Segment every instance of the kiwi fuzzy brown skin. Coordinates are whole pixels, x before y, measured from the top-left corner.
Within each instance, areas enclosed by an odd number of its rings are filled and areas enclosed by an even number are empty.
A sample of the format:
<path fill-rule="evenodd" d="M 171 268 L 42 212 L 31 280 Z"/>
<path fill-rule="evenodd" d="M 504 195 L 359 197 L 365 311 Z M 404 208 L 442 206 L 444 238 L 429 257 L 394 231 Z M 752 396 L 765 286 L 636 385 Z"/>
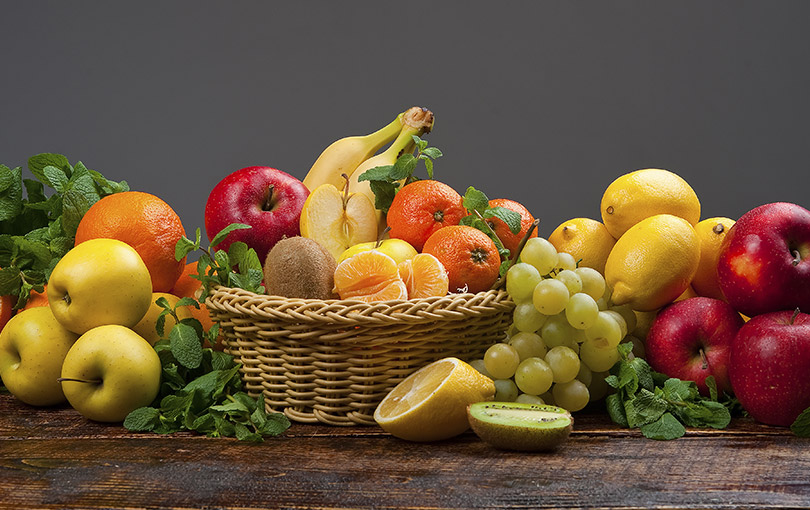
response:
<path fill-rule="evenodd" d="M 467 406 L 468 419 L 472 429 L 482 440 L 499 449 L 533 452 L 551 451 L 567 440 L 573 428 L 573 418 L 567 410 L 555 406 L 527 404 L 508 402 L 480 402 Z M 538 417 L 537 421 L 530 419 L 512 419 L 508 415 L 498 416 L 498 411 L 515 411 L 527 414 L 537 413 Z"/>
<path fill-rule="evenodd" d="M 290 298 L 313 299 L 334 299 L 338 297 L 333 293 L 336 264 L 335 258 L 324 248 L 314 240 L 299 236 L 281 239 L 268 253 L 263 266 L 266 293 Z"/>

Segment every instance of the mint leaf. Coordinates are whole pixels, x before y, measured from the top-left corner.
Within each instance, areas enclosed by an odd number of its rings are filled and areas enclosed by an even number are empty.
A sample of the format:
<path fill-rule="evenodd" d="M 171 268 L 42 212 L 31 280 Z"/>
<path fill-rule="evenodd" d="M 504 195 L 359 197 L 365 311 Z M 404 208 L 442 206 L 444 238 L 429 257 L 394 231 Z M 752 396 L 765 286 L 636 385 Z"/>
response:
<path fill-rule="evenodd" d="M 463 197 L 463 207 L 469 211 L 477 211 L 483 214 L 489 205 L 489 199 L 484 193 L 470 186 L 466 191 Z"/>
<path fill-rule="evenodd" d="M 522 219 L 520 214 L 515 211 L 502 207 L 494 207 L 486 210 L 483 214 L 484 218 L 497 218 L 503 221 L 509 229 L 511 233 L 515 234 L 519 233 L 522 227 L 521 222 Z"/>
<path fill-rule="evenodd" d="M 443 154 L 441 150 L 435 147 L 427 147 L 422 150 L 423 154 L 432 160 L 432 159 L 436 159 L 443 156 Z M 425 162 L 428 163 L 427 159 Z"/>
<path fill-rule="evenodd" d="M 641 431 L 644 436 L 651 439 L 660 440 L 668 440 L 680 438 L 684 435 L 686 431 L 683 425 L 670 413 L 664 413 L 658 420 L 652 423 L 642 426 Z"/>
<path fill-rule="evenodd" d="M 646 389 L 642 389 L 636 397 L 626 402 L 625 405 L 626 414 L 629 427 L 634 428 L 642 426 L 653 422 L 659 419 L 666 411 L 668 407 L 666 401 Z"/>
<path fill-rule="evenodd" d="M 21 282 L 21 274 L 18 268 L 12 267 L 6 267 L 0 270 L 0 295 L 10 295 L 15 293 L 19 289 Z"/>
<path fill-rule="evenodd" d="M 612 421 L 618 425 L 624 427 L 629 427 L 629 424 L 624 405 L 618 394 L 614 393 L 607 396 L 605 401 L 606 403 L 606 408 Z"/>
<path fill-rule="evenodd" d="M 362 173 L 358 178 L 358 182 L 363 181 L 380 181 L 391 182 L 397 179 L 392 179 L 391 174 L 395 165 L 384 165 L 369 169 Z"/>
<path fill-rule="evenodd" d="M 410 153 L 403 153 L 397 160 L 391 169 L 387 180 L 392 181 L 397 181 L 404 180 L 411 176 L 416 168 L 418 160 Z"/>
<path fill-rule="evenodd" d="M 158 409 L 151 407 L 141 407 L 130 412 L 126 417 L 123 423 L 123 426 L 130 431 L 152 431 L 159 424 L 160 416 L 160 412 Z"/>
<path fill-rule="evenodd" d="M 387 212 L 390 207 L 395 195 L 397 191 L 397 187 L 394 183 L 378 180 L 374 180 L 370 181 L 370 188 L 375 195 L 375 208 L 384 212 Z"/>
<path fill-rule="evenodd" d="M 799 414 L 799 415 L 790 427 L 790 429 L 796 436 L 803 437 L 810 437 L 810 407 Z"/>
<path fill-rule="evenodd" d="M 194 328 L 182 323 L 178 323 L 169 331 L 169 339 L 171 343 L 171 349 L 172 353 L 180 364 L 188 368 L 195 368 L 199 367 L 202 360 L 202 348 L 201 343 Z"/>
<path fill-rule="evenodd" d="M 68 176 L 64 170 L 48 164 L 42 171 L 44 176 L 44 182 L 59 192 L 63 192 L 68 184 L 69 180 Z"/>
<path fill-rule="evenodd" d="M 49 182 L 44 173 L 45 167 L 52 166 L 64 171 L 69 175 L 72 169 L 68 160 L 65 156 L 59 154 L 45 153 L 32 156 L 28 160 L 28 168 L 34 175 L 38 179 L 43 182 Z"/>
<path fill-rule="evenodd" d="M 238 223 L 234 223 L 229 225 L 216 234 L 210 243 L 210 247 L 214 247 L 222 242 L 227 236 L 227 235 L 236 230 L 253 228 L 249 225 Z"/>
<path fill-rule="evenodd" d="M 0 180 L 2 180 L 4 186 L 0 194 L 0 221 L 5 221 L 12 220 L 22 212 L 23 205 L 22 198 L 22 169 L 18 167 L 12 169 L 4 165 L 0 165 Z"/>

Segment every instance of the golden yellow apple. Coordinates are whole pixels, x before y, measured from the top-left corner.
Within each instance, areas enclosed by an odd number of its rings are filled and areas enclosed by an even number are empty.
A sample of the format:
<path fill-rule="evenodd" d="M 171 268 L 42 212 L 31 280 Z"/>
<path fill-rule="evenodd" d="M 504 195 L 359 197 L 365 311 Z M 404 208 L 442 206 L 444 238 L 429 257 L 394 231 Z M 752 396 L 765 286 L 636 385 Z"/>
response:
<path fill-rule="evenodd" d="M 162 338 L 158 334 L 156 325 L 158 317 L 164 308 L 155 303 L 160 297 L 164 297 L 173 308 L 181 298 L 172 294 L 156 292 L 152 294 L 152 302 L 144 317 L 131 329 L 147 340 L 152 346 Z M 174 326 L 176 322 L 171 314 L 167 314 L 165 317 L 163 338 L 167 338 L 170 331 Z M 177 309 L 177 315 L 181 320 L 188 317 L 192 317 L 192 313 L 186 305 Z"/>
<path fill-rule="evenodd" d="M 414 247 L 404 240 L 395 238 L 389 238 L 378 243 L 377 241 L 362 243 L 353 246 L 344 251 L 338 259 L 338 263 L 354 255 L 363 251 L 377 250 L 391 256 L 398 264 L 406 260 L 412 259 L 418 252 Z"/>

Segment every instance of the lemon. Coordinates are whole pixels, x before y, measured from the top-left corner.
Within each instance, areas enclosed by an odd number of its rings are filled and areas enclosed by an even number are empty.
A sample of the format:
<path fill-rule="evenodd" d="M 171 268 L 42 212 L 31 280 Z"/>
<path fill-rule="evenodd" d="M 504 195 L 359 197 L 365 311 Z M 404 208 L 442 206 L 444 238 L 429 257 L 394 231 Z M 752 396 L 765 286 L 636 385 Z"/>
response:
<path fill-rule="evenodd" d="M 653 322 L 657 316 L 658 310 L 654 311 L 643 312 L 635 311 L 634 312 L 636 319 L 636 325 L 631 334 L 631 335 L 645 341 Z"/>
<path fill-rule="evenodd" d="M 694 297 L 698 297 L 698 295 L 694 288 L 690 285 L 689 285 L 680 296 L 679 296 L 674 300 L 675 302 L 684 300 L 689 299 Z"/>
<path fill-rule="evenodd" d="M 699 239 L 692 225 L 685 219 L 668 214 L 659 214 L 642 220 L 632 227 L 617 241 L 606 262 L 605 277 L 608 286 L 612 289 L 611 300 L 616 305 L 628 304 L 633 310 L 644 311 L 656 310 L 678 298 L 688 287 L 697 269 L 700 256 Z"/>
<path fill-rule="evenodd" d="M 616 241 L 601 222 L 588 218 L 574 218 L 562 223 L 553 232 L 547 239 L 558 251 L 571 254 L 575 260 L 580 261 L 579 267 L 589 267 L 595 269 L 603 274 L 606 260 Z"/>
<path fill-rule="evenodd" d="M 399 383 L 380 403 L 374 412 L 374 418 L 385 431 L 401 439 L 426 442 L 446 439 L 462 433 L 468 429 L 467 406 L 475 402 L 491 400 L 496 392 L 494 382 L 467 363 L 457 358 L 449 357 L 434 362 L 418 370 Z"/>
<path fill-rule="evenodd" d="M 700 204 L 696 194 L 687 182 L 675 173 L 661 169 L 642 169 L 625 174 L 613 181 L 604 192 L 601 203 L 602 221 L 612 236 L 618 239 L 631 227 L 643 219 L 658 214 L 671 214 L 686 219 L 693 227 L 700 219 Z"/>
<path fill-rule="evenodd" d="M 697 271 L 692 281 L 692 286 L 698 295 L 717 299 L 726 300 L 720 288 L 717 276 L 717 268 L 722 242 L 730 228 L 735 224 L 734 220 L 724 217 L 713 217 L 701 221 L 694 227 L 700 241 L 700 260 Z"/>

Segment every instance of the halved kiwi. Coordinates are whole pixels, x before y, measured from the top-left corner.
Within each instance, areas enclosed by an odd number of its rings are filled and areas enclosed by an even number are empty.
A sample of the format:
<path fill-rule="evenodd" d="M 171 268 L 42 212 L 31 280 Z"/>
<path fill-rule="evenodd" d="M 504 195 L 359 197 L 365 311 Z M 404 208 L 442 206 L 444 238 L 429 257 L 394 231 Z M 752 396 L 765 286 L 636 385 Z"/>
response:
<path fill-rule="evenodd" d="M 472 429 L 482 440 L 498 448 L 522 451 L 547 451 L 555 448 L 567 439 L 573 427 L 573 416 L 566 410 L 557 406 L 507 402 L 478 402 L 468 406 L 467 411 L 469 422 Z"/>

